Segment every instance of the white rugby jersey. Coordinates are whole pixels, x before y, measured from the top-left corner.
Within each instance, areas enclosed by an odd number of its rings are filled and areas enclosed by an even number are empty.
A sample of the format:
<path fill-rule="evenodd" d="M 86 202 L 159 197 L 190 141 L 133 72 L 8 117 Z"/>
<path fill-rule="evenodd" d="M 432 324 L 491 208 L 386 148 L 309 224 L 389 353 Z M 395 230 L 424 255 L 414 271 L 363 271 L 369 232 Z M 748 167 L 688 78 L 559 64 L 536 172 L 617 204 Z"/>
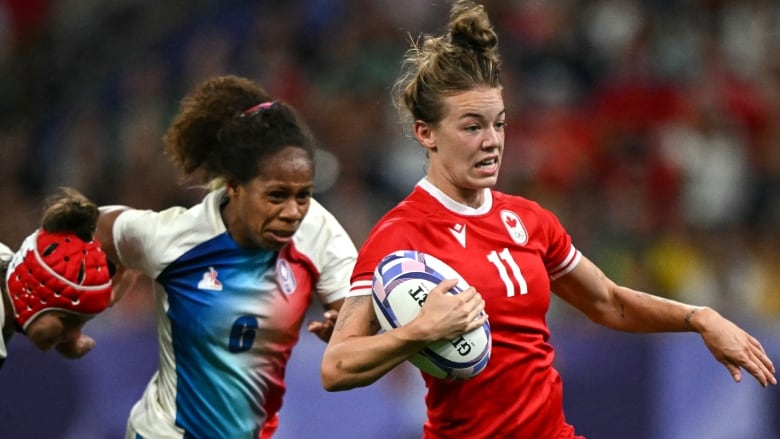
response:
<path fill-rule="evenodd" d="M 260 249 L 246 249 L 237 245 L 228 234 L 220 214 L 220 205 L 226 196 L 224 190 L 209 193 L 201 203 L 189 209 L 174 207 L 164 211 L 130 210 L 119 215 L 114 226 L 113 235 L 120 262 L 127 267 L 139 270 L 153 279 L 158 326 L 159 366 L 140 401 L 133 407 L 128 425 L 127 438 L 257 438 L 265 422 L 278 412 L 285 389 L 284 378 L 286 365 L 314 291 L 323 303 L 331 303 L 345 297 L 357 252 L 347 233 L 332 215 L 314 200 L 292 242 L 279 252 Z"/>

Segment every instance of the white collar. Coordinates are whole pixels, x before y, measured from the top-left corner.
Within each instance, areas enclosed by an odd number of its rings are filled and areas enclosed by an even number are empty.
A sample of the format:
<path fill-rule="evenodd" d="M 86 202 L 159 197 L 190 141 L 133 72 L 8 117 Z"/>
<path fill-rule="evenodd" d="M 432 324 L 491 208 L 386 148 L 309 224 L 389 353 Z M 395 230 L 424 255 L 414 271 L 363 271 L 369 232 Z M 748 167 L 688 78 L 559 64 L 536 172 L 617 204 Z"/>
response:
<path fill-rule="evenodd" d="M 475 216 L 484 214 L 490 211 L 492 207 L 492 191 L 488 188 L 483 189 L 484 194 L 482 205 L 476 208 L 471 207 L 458 202 L 448 196 L 442 191 L 428 180 L 427 177 L 424 177 L 416 184 L 422 189 L 429 193 L 433 197 L 439 201 L 445 208 L 455 213 L 468 216 Z"/>

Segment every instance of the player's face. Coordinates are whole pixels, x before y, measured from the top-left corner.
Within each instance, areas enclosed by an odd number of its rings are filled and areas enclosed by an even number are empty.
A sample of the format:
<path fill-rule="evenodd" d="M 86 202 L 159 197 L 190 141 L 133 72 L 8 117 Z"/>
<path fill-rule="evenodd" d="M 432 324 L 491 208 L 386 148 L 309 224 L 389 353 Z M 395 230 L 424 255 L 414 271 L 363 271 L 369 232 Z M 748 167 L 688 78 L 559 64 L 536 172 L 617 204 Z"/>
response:
<path fill-rule="evenodd" d="M 313 191 L 314 164 L 306 151 L 298 147 L 291 146 L 285 148 L 269 159 L 262 165 L 260 175 L 245 184 L 229 187 L 230 201 L 223 212 L 226 225 L 233 238 L 239 245 L 249 248 L 258 247 L 277 250 L 289 243 L 308 210 Z"/>
<path fill-rule="evenodd" d="M 81 329 L 86 322 L 88 318 L 63 311 L 56 310 L 52 310 L 43 313 L 29 324 L 26 331 L 27 336 L 36 347 L 43 351 L 47 351 L 60 344 L 73 342 L 78 339 L 81 334 Z"/>
<path fill-rule="evenodd" d="M 478 193 L 481 201 L 481 189 L 494 186 L 497 182 L 504 147 L 505 131 L 505 110 L 501 89 L 482 87 L 443 98 L 446 116 L 437 124 L 430 127 L 429 162 L 428 179 L 455 200 L 468 204 L 472 203 L 474 195 Z"/>

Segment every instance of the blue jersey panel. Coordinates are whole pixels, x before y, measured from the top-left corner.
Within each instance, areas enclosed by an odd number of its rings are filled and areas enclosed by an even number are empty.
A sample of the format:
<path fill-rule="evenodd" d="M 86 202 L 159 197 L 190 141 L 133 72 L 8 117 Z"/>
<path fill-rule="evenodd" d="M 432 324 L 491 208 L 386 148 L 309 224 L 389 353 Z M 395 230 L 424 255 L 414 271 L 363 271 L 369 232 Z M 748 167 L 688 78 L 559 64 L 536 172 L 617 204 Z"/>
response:
<path fill-rule="evenodd" d="M 264 250 L 248 250 L 238 247 L 227 234 L 221 234 L 191 249 L 167 267 L 157 279 L 167 292 L 169 307 L 166 314 L 170 321 L 172 344 L 176 367 L 177 392 L 176 399 L 176 423 L 190 435 L 201 438 L 256 438 L 258 431 L 257 419 L 264 419 L 263 392 L 255 375 L 258 354 L 252 350 L 257 334 L 258 321 L 271 299 L 262 297 L 277 291 L 265 275 L 274 268 L 275 253 Z"/>

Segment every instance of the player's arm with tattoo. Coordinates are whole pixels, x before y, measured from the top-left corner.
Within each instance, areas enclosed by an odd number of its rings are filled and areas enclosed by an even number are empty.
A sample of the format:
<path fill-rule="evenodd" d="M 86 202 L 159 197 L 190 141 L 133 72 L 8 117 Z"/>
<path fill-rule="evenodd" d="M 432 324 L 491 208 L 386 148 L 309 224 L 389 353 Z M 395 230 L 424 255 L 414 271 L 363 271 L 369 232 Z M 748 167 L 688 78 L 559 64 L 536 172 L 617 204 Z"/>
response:
<path fill-rule="evenodd" d="M 392 331 L 375 335 L 380 328 L 374 313 L 371 295 L 347 297 L 339 313 L 331 338 L 324 354 L 321 369 L 321 378 L 324 388 L 329 391 L 344 390 L 371 384 L 423 347 L 425 343 L 416 344 L 403 339 L 404 331 Z"/>
<path fill-rule="evenodd" d="M 477 292 L 472 287 L 455 296 L 445 293 L 455 285 L 456 280 L 446 280 L 431 290 L 417 317 L 407 324 L 390 331 L 377 333 L 380 327 L 377 320 L 370 295 L 348 297 L 341 309 L 332 335 L 324 354 L 321 369 L 321 380 L 326 391 L 343 390 L 367 385 L 372 383 L 433 341 L 452 338 L 462 333 L 463 323 L 455 318 L 460 314 L 450 312 L 453 306 L 446 301 L 466 301 Z"/>
<path fill-rule="evenodd" d="M 711 308 L 691 305 L 638 291 L 618 285 L 611 280 L 589 260 L 584 258 L 572 272 L 553 282 L 552 286 L 553 292 L 588 316 L 591 320 L 612 329 L 629 332 L 671 332 L 694 331 L 700 334 L 705 344 L 716 359 L 727 367 L 735 380 L 741 381 L 741 367 L 751 374 L 763 385 L 776 384 L 775 368 L 759 341 Z"/>

